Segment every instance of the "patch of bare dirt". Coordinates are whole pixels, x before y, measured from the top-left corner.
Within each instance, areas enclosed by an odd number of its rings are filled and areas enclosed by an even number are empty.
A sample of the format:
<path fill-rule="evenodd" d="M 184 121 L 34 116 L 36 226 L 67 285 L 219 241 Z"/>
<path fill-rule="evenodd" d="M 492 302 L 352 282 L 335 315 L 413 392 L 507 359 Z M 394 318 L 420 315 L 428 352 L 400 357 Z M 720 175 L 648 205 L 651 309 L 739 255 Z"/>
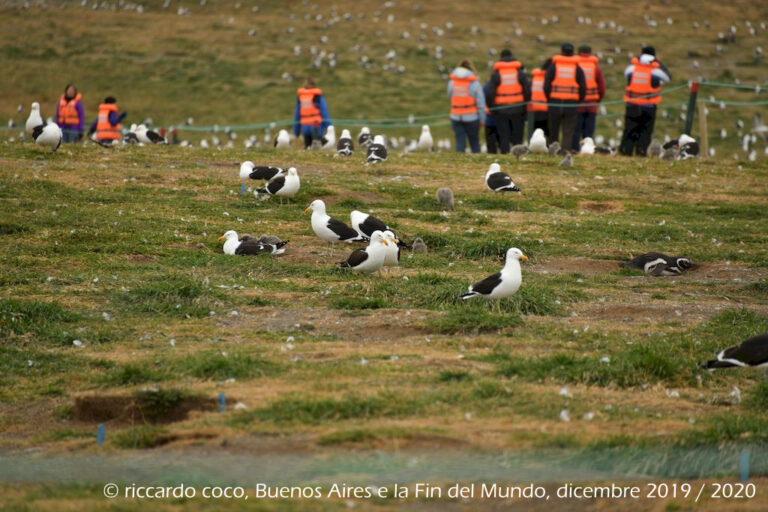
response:
<path fill-rule="evenodd" d="M 110 422 L 134 424 L 139 423 L 167 423 L 179 421 L 186 419 L 191 411 L 213 411 L 217 409 L 217 402 L 214 398 L 198 397 L 183 397 L 175 401 L 163 403 L 156 403 L 130 395 L 118 395 L 101 394 L 97 395 L 76 396 L 72 413 L 73 420 L 84 422 Z"/>
<path fill-rule="evenodd" d="M 618 212 L 624 211 L 624 206 L 621 202 L 615 201 L 581 201 L 578 205 L 579 210 L 595 213 Z"/>
<path fill-rule="evenodd" d="M 611 260 L 602 260 L 586 258 L 559 258 L 547 261 L 530 265 L 529 269 L 534 272 L 561 273 L 578 273 L 587 275 L 602 274 L 613 272 L 619 269 L 619 261 Z"/>
<path fill-rule="evenodd" d="M 124 256 L 127 260 L 133 263 L 148 263 L 157 260 L 157 256 L 153 255 L 143 254 L 128 254 Z"/>
<path fill-rule="evenodd" d="M 667 321 L 677 321 L 690 322 L 695 320 L 703 322 L 718 311 L 728 306 L 722 303 L 706 302 L 672 302 L 657 300 L 650 302 L 639 301 L 595 303 L 575 307 L 582 321 L 587 318 L 599 321 L 614 322 L 617 327 L 634 323 L 657 323 Z"/>
<path fill-rule="evenodd" d="M 412 336 L 421 336 L 425 333 L 420 326 L 420 315 L 409 315 L 403 310 L 377 310 L 372 313 L 333 311 L 322 309 L 311 309 L 299 310 L 280 308 L 261 308 L 258 318 L 253 319 L 253 329 L 265 329 L 269 331 L 276 331 L 300 329 L 312 332 L 317 335 L 332 334 L 343 340 L 366 341 L 393 341 Z"/>

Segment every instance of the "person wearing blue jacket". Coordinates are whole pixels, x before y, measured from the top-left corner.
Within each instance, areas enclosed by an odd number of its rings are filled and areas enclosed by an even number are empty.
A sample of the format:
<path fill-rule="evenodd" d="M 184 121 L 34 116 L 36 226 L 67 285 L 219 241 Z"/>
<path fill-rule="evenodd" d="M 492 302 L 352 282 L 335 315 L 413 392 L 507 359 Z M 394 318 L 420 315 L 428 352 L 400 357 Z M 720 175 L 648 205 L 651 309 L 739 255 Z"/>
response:
<path fill-rule="evenodd" d="M 296 136 L 303 135 L 305 149 L 310 148 L 314 139 L 318 139 L 322 137 L 327 127 L 331 125 L 331 121 L 326 102 L 321 89 L 318 88 L 313 78 L 308 77 L 305 82 L 304 86 L 298 89 L 295 109 L 294 124 L 294 133 Z"/>
<path fill-rule="evenodd" d="M 464 60 L 452 71 L 447 87 L 447 94 L 451 104 L 450 118 L 456 141 L 456 151 L 462 153 L 466 151 L 466 142 L 468 138 L 472 153 L 480 153 L 479 132 L 480 126 L 485 124 L 486 117 L 485 106 L 485 96 L 482 88 L 477 79 L 477 73 L 470 60 Z"/>

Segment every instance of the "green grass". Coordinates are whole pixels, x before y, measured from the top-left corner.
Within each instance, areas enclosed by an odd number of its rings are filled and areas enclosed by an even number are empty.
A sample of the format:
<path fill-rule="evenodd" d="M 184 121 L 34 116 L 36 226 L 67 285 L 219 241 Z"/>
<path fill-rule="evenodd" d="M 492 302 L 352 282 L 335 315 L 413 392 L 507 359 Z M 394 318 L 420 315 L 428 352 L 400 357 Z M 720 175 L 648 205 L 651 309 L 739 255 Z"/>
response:
<path fill-rule="evenodd" d="M 177 373 L 187 374 L 200 379 L 209 380 L 223 380 L 231 378 L 242 379 L 251 379 L 264 376 L 276 376 L 285 370 L 283 365 L 257 355 L 247 355 L 239 353 L 229 353 L 225 355 L 220 351 L 203 351 L 175 363 L 172 367 Z"/>
<path fill-rule="evenodd" d="M 46 342 L 63 343 L 70 340 L 73 336 L 65 329 L 80 319 L 78 315 L 64 309 L 57 302 L 45 302 L 10 299 L 0 299 L 0 335 L 5 336 L 30 334 L 35 339 Z"/>
<path fill-rule="evenodd" d="M 122 308 L 144 313 L 185 317 L 207 317 L 214 305 L 217 293 L 201 283 L 184 276 L 158 276 L 153 280 L 139 285 L 128 292 L 118 295 L 118 302 Z"/>
<path fill-rule="evenodd" d="M 375 441 L 398 440 L 404 440 L 411 439 L 416 433 L 408 429 L 396 428 L 361 429 L 341 430 L 321 436 L 318 441 L 318 444 L 326 446 L 333 446 L 349 444 L 355 444 L 370 443 Z"/>
<path fill-rule="evenodd" d="M 148 449 L 153 448 L 159 444 L 161 436 L 166 432 L 166 428 L 150 425 L 143 425 L 119 431 L 111 435 L 111 441 L 115 446 L 125 449 Z"/>
<path fill-rule="evenodd" d="M 664 446 L 690 435 L 707 445 L 761 437 L 767 415 L 761 375 L 746 371 L 702 372 L 697 365 L 723 348 L 768 330 L 765 161 L 745 159 L 733 123 L 744 119 L 747 133 L 755 108 L 710 106 L 708 127 L 717 158 L 672 162 L 597 156 L 576 158 L 574 168 L 562 169 L 552 157 L 392 152 L 386 165 L 365 167 L 360 150 L 350 159 L 332 158 L 330 153 L 243 147 L 251 134 L 264 141 L 264 129 L 238 131 L 231 148 L 65 146 L 53 155 L 28 143 L 4 142 L 18 130 L 0 130 L 0 289 L 0 400 L 11 404 L 1 424 L 10 449 L 26 450 L 45 437 L 51 445 L 73 439 L 57 421 L 69 421 L 75 395 L 125 395 L 162 385 L 160 394 L 144 397 L 157 417 L 188 396 L 210 397 L 229 378 L 248 411 L 192 415 L 184 424 L 127 431 L 118 446 L 140 447 L 173 441 L 174 430 L 187 427 L 258 436 L 280 432 L 288 446 L 311 430 L 328 447 L 377 445 L 410 435 L 412 423 L 487 450 L 621 444 L 621 434 L 641 419 L 645 430 L 632 443 Z M 311 9 L 324 20 L 304 19 L 301 6 L 292 21 L 284 4 L 266 3 L 258 13 L 229 4 L 190 5 L 192 16 L 180 16 L 153 0 L 143 16 L 126 10 L 57 9 L 1 7 L 0 64 L 12 71 L 0 85 L 0 113 L 22 125 L 30 101 L 40 101 L 48 117 L 62 87 L 49 78 L 65 76 L 81 85 L 90 119 L 104 94 L 116 95 L 131 124 L 152 115 L 156 126 L 176 125 L 192 115 L 195 127 L 291 119 L 296 86 L 307 73 L 317 77 L 339 130 L 347 120 L 446 113 L 445 75 L 460 58 L 473 58 L 483 81 L 488 75 L 488 48 L 499 50 L 511 26 L 492 4 L 437 4 L 378 6 L 340 2 L 337 12 L 365 13 L 366 18 L 324 26 L 332 17 L 330 5 Z M 765 14 L 765 8 L 741 2 L 701 5 L 694 18 L 711 20 L 712 29 L 691 29 L 691 15 L 674 6 L 654 5 L 654 19 L 674 18 L 673 29 L 636 24 L 636 13 L 599 2 L 589 8 L 596 20 L 609 10 L 635 41 L 653 41 L 679 84 L 697 75 L 754 84 L 765 79 L 761 62 L 750 57 L 757 41 L 740 28 L 738 40 L 718 56 L 714 34 L 742 21 L 744 11 Z M 351 208 L 369 212 L 389 223 L 406 242 L 421 236 L 430 248 L 426 255 L 403 251 L 400 268 L 368 278 L 336 268 L 353 247 L 327 248 L 315 238 L 301 210 L 315 198 L 327 200 L 330 214 L 345 221 Z M 587 40 L 602 54 L 609 99 L 620 99 L 627 52 L 636 51 L 625 35 L 576 23 L 581 7 L 556 1 L 560 23 L 540 24 L 540 5 L 522 2 L 514 15 L 525 35 L 512 38 L 511 47 L 529 68 L 557 50 L 562 40 Z M 303 188 L 289 205 L 239 195 L 238 161 L 298 167 Z M 499 270 L 510 245 L 524 250 L 523 285 L 516 295 L 500 302 L 459 300 L 467 286 Z M 230 229 L 256 235 L 270 233 L 292 240 L 285 255 L 274 258 L 234 258 L 223 255 L 217 237 Z M 702 266 L 678 278 L 651 278 L 615 265 L 649 249 L 689 257 Z M 679 135 L 685 90 L 664 96 L 655 136 Z M 514 195 L 492 194 L 483 187 L 482 175 L 496 160 L 524 191 Z M 615 139 L 624 106 L 619 103 L 598 119 L 598 134 Z M 700 97 L 747 101 L 760 98 L 752 92 L 704 87 Z M 336 54 L 337 67 L 311 68 L 310 46 Z M 457 208 L 444 214 L 435 200 L 436 187 L 452 187 Z M 422 119 L 395 129 L 372 126 L 373 132 L 415 138 Z M 381 68 L 390 47 L 408 72 L 400 74 Z M 452 137 L 446 116 L 429 120 L 436 138 Z M 16 434 L 19 422 L 41 420 L 35 439 Z M 183 129 L 179 137 L 195 143 L 213 133 Z M 722 399 L 735 385 L 745 391 L 742 405 Z M 586 428 L 582 415 L 589 410 L 600 411 L 598 428 Z M 396 18 L 370 30 L 375 9 Z M 696 72 L 690 71 L 692 44 L 705 58 Z M 157 38 L 125 38 L 138 25 Z M 431 31 L 450 18 L 455 25 L 440 37 Z M 575 399 L 552 395 L 563 384 L 573 391 Z M 495 432 L 514 427 L 519 430 L 501 442 Z M 680 389 L 679 400 L 658 393 L 663 388 Z M 566 406 L 574 419 L 566 425 L 557 415 Z M 364 54 L 374 62 L 368 70 L 358 63 Z M 434 60 L 436 45 L 444 47 L 445 58 Z M 542 43 L 526 44 L 541 33 Z"/>
<path fill-rule="evenodd" d="M 315 424 L 331 421 L 341 421 L 351 419 L 368 419 L 382 417 L 395 417 L 416 414 L 423 406 L 421 401 L 385 394 L 374 396 L 365 397 L 354 395 L 348 395 L 340 399 L 314 399 L 286 398 L 271 403 L 268 407 L 251 412 L 240 414 L 232 420 L 235 425 L 246 425 L 254 420 L 275 422 L 279 424 L 286 423 Z"/>
<path fill-rule="evenodd" d="M 463 381 L 471 379 L 471 375 L 466 371 L 460 370 L 442 370 L 438 375 L 438 380 L 441 382 L 456 382 Z"/>
<path fill-rule="evenodd" d="M 500 331 L 506 328 L 521 326 L 523 322 L 519 316 L 512 314 L 495 314 L 488 311 L 484 308 L 485 304 L 475 307 L 469 306 L 463 310 L 459 308 L 447 311 L 426 322 L 426 328 L 436 333 L 445 334 L 475 334 L 487 332 Z"/>

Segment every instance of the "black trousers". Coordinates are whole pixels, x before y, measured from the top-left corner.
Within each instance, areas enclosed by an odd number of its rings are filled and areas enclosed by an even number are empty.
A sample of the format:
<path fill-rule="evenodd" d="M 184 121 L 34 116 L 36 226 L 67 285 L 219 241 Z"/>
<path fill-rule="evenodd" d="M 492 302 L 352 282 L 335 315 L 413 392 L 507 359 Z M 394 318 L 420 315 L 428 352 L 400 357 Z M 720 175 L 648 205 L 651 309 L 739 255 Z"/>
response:
<path fill-rule="evenodd" d="M 491 126 L 485 124 L 485 135 L 487 150 L 488 153 L 495 154 L 498 152 L 498 134 L 497 129 L 495 125 Z"/>
<path fill-rule="evenodd" d="M 529 140 L 535 130 L 541 128 L 547 138 L 549 133 L 548 120 L 548 112 L 544 111 L 544 112 L 539 111 L 533 113 L 533 124 L 528 129 L 528 135 Z"/>
<path fill-rule="evenodd" d="M 571 146 L 578 118 L 577 104 L 575 102 L 573 107 L 563 107 L 550 105 L 548 111 L 548 126 L 549 130 L 548 137 L 548 144 L 559 140 L 559 135 L 562 126 L 562 138 L 561 147 L 566 149 Z"/>
<path fill-rule="evenodd" d="M 511 145 L 521 144 L 524 137 L 524 111 L 519 108 L 517 109 L 507 109 L 494 112 L 494 117 L 496 121 L 500 151 L 503 154 L 509 154 Z"/>
<path fill-rule="evenodd" d="M 654 128 L 656 113 L 656 106 L 641 106 L 627 103 L 625 117 L 625 127 L 619 149 L 620 153 L 624 155 L 631 156 L 636 153 L 639 156 L 646 156 L 648 147 L 650 144 Z"/>

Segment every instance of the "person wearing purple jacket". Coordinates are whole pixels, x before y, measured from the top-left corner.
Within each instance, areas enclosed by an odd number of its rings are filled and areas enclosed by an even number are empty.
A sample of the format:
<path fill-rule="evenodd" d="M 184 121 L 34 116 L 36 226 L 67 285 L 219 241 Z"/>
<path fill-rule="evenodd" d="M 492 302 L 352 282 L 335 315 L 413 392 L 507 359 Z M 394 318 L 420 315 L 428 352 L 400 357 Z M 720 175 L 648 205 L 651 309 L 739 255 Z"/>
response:
<path fill-rule="evenodd" d="M 84 132 L 85 116 L 82 101 L 82 96 L 77 90 L 74 84 L 66 84 L 64 91 L 58 102 L 56 124 L 62 129 L 62 142 L 68 143 L 79 142 L 82 137 Z"/>

